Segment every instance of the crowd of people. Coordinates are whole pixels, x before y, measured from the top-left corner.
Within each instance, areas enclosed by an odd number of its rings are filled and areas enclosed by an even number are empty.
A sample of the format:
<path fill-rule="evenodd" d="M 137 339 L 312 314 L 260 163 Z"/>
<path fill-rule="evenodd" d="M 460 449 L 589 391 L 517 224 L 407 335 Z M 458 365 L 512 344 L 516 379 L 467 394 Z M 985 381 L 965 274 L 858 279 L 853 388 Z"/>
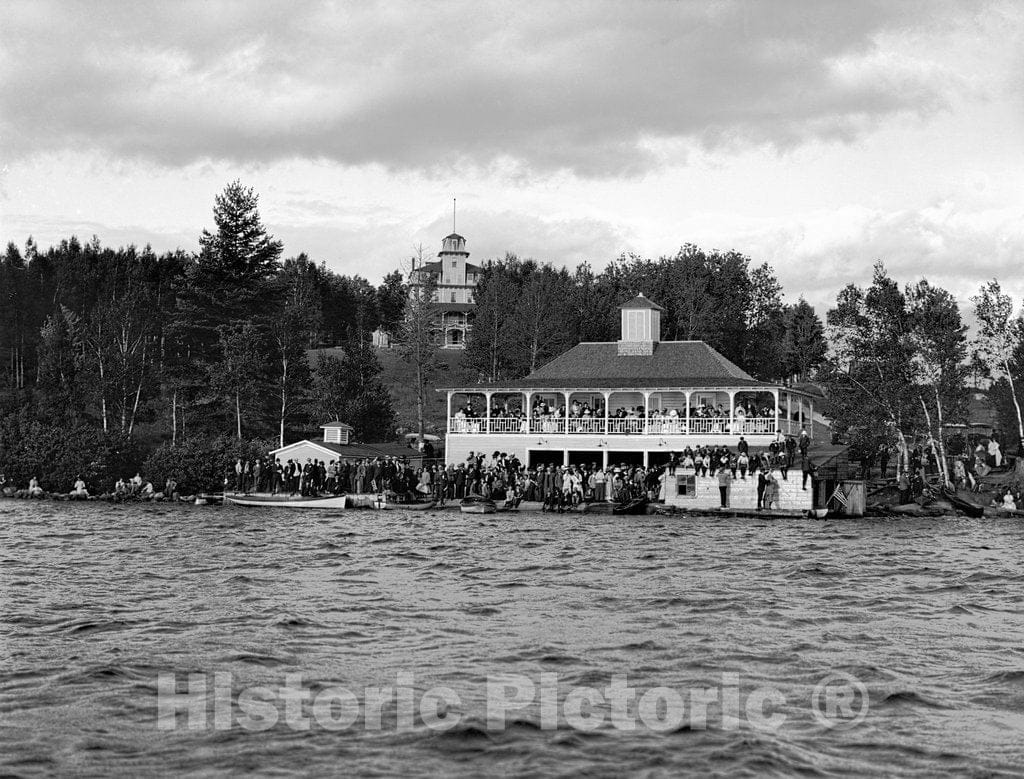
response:
<path fill-rule="evenodd" d="M 607 409 L 609 432 L 624 433 L 639 433 L 645 431 L 655 434 L 688 433 L 686 419 L 690 420 L 690 428 L 708 433 L 762 433 L 770 431 L 777 415 L 772 408 L 765 406 L 759 408 L 753 400 L 740 400 L 732 411 L 722 403 L 700 402 L 689 407 L 658 407 L 648 410 L 642 405 Z M 529 414 L 516 402 L 495 400 L 489 414 L 481 412 L 470 399 L 454 413 L 454 430 L 461 432 L 482 432 L 481 420 L 488 416 L 493 427 L 499 427 L 506 432 L 560 432 L 564 430 L 577 433 L 602 432 L 607 411 L 602 403 L 576 399 L 567 405 L 539 396 L 533 399 Z"/>
<path fill-rule="evenodd" d="M 516 455 L 473 453 L 459 464 L 429 464 L 415 468 L 406 458 L 382 457 L 353 460 L 288 459 L 260 458 L 250 461 L 238 460 L 224 479 L 225 489 L 241 493 L 260 493 L 300 495 L 388 493 L 402 499 L 432 499 L 442 505 L 474 494 L 497 501 L 540 503 L 548 508 L 561 509 L 587 501 L 623 502 L 643 497 L 653 500 L 665 500 L 669 478 L 681 474 L 716 478 L 725 489 L 731 480 L 757 479 L 760 502 L 767 508 L 774 504 L 772 486 L 779 479 L 787 481 L 799 451 L 804 490 L 814 469 L 807 452 L 809 441 L 805 435 L 799 443 L 793 438 L 774 443 L 762 452 L 752 453 L 743 436 L 734 450 L 726 447 L 698 447 L 670 453 L 667 462 L 649 466 L 621 463 L 602 467 L 595 463 L 570 465 L 540 464 L 527 468 Z"/>

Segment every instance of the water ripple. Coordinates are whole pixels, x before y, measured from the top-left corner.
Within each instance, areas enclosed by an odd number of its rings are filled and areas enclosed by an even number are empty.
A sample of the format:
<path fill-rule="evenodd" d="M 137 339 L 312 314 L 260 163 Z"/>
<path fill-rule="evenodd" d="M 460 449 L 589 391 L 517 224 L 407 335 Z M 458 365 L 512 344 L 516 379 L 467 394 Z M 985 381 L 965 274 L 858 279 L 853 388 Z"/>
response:
<path fill-rule="evenodd" d="M 739 776 L 1018 775 L 1024 772 L 1024 652 L 1022 526 L 1015 520 L 800 521 L 514 514 L 473 517 L 451 512 L 258 512 L 227 507 L 51 505 L 4 501 L 0 511 L 0 717 L 0 774 L 327 774 L 428 776 L 727 775 Z M 180 693 L 192 674 L 229 673 L 231 700 L 253 685 L 279 687 L 287 674 L 300 674 L 310 692 L 387 687 L 407 672 L 420 692 L 439 685 L 458 691 L 459 704 L 440 714 L 459 723 L 447 731 L 429 728 L 419 710 L 410 730 L 399 729 L 395 701 L 380 704 L 381 728 L 368 727 L 368 707 L 351 729 L 298 731 L 279 723 L 267 731 L 156 728 L 156 705 L 159 676 L 172 673 Z M 495 675 L 517 675 L 539 683 L 542 674 L 555 676 L 560 705 L 573 685 L 603 690 L 620 674 L 635 688 L 703 689 L 734 677 L 742 696 L 765 686 L 782 692 L 786 726 L 776 731 L 700 727 L 691 721 L 665 731 L 613 729 L 607 717 L 593 730 L 572 728 L 562 719 L 550 730 L 536 700 L 510 716 L 503 731 L 487 726 L 486 686 Z M 834 673 L 854 675 L 866 688 L 871 714 L 851 730 L 823 728 L 808 704 L 820 679 Z"/>

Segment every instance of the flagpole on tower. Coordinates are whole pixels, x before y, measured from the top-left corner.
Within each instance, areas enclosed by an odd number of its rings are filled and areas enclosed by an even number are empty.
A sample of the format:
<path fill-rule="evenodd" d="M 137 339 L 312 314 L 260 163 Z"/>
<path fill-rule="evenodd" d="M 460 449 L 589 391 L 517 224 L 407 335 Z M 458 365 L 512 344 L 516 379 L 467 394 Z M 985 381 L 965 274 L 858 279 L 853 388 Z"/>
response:
<path fill-rule="evenodd" d="M 457 232 L 456 231 L 456 198 L 453 197 L 453 233 Z"/>

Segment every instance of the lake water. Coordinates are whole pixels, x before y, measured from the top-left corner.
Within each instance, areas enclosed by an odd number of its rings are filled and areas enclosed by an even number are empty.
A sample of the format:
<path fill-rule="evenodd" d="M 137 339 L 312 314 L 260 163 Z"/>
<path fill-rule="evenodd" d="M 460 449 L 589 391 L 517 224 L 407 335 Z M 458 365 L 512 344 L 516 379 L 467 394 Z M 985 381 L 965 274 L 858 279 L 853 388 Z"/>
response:
<path fill-rule="evenodd" d="M 388 775 L 747 775 L 1019 775 L 1024 773 L 1024 524 L 1016 520 L 781 521 L 521 514 L 298 512 L 206 507 L 28 503 L 0 500 L 0 721 L 0 772 L 13 775 L 230 773 Z M 612 692 L 597 700 L 585 688 L 606 690 L 617 676 L 647 702 L 645 717 L 629 709 L 613 718 Z M 288 702 L 251 688 L 298 689 L 295 711 Z M 185 712 L 189 674 L 207 702 Z M 256 718 L 242 698 L 269 705 Z M 172 714 L 159 725 L 160 703 L 169 700 Z"/>

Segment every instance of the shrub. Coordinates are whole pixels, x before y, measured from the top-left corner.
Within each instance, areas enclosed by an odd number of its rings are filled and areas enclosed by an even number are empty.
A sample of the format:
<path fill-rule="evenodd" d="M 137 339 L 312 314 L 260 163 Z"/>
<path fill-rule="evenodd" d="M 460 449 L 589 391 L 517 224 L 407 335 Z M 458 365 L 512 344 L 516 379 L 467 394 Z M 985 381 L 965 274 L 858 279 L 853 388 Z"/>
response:
<path fill-rule="evenodd" d="M 223 436 L 211 440 L 203 439 L 189 439 L 173 446 L 169 443 L 162 444 L 148 457 L 143 465 L 143 471 L 158 490 L 162 489 L 168 478 L 172 478 L 178 483 L 178 491 L 183 494 L 221 491 L 226 474 L 234 475 L 234 465 L 237 459 L 252 460 L 258 457 L 265 457 L 268 451 L 276 447 L 273 442 L 257 440 L 240 441 L 234 438 Z"/>
<path fill-rule="evenodd" d="M 133 443 L 120 433 L 106 433 L 84 424 L 55 425 L 44 422 L 23 413 L 7 417 L 0 426 L 0 470 L 19 487 L 24 487 L 33 476 L 38 478 L 43 489 L 52 492 L 69 492 L 80 474 L 92 493 L 109 491 L 120 474 L 133 475 L 141 459 L 141 454 Z"/>

